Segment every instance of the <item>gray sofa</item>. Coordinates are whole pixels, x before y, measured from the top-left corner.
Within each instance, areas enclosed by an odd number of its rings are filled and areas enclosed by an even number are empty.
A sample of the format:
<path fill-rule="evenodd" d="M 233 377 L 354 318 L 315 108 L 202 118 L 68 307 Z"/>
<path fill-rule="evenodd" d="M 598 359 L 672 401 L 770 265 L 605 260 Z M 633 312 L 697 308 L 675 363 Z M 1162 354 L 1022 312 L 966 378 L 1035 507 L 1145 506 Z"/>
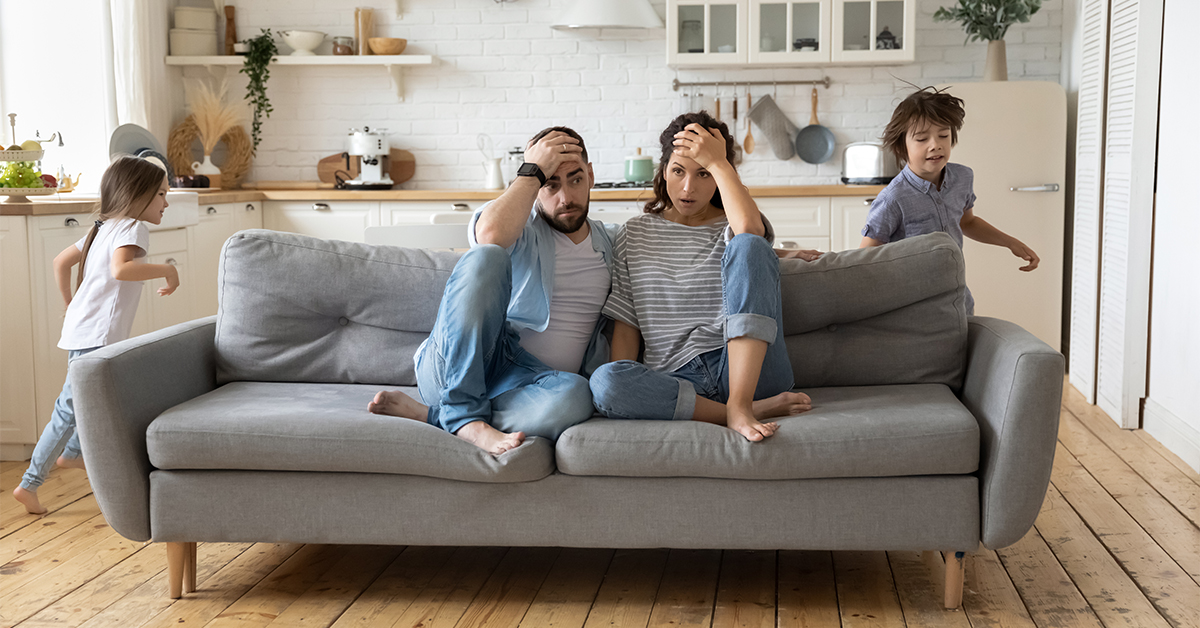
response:
<path fill-rule="evenodd" d="M 1054 450 L 1064 366 L 1063 356 L 1011 322 L 965 315 L 963 255 L 948 236 L 935 233 L 872 249 L 827 255 L 817 262 L 781 261 L 786 337 L 798 386 L 813 398 L 813 411 L 783 420 L 776 436 L 757 445 L 722 427 L 696 422 L 616 421 L 597 418 L 567 430 L 556 444 L 537 437 L 497 458 L 426 423 L 368 414 L 367 403 L 378 389 L 397 388 L 416 394 L 412 355 L 433 324 L 441 293 L 458 254 L 380 247 L 257 230 L 237 233 L 222 249 L 219 314 L 105 347 L 72 363 L 79 431 L 96 498 L 110 525 L 125 538 L 168 542 L 172 597 L 194 588 L 195 541 L 379 544 L 947 551 L 947 606 L 958 606 L 962 552 L 1012 545 L 1031 528 L 1047 487 Z"/>

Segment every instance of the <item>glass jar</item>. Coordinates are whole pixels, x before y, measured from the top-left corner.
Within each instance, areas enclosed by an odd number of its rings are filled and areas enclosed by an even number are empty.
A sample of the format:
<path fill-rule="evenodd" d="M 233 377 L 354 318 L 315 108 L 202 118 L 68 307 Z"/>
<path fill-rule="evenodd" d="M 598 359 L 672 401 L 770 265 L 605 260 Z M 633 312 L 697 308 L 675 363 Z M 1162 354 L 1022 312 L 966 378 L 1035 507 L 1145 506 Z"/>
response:
<path fill-rule="evenodd" d="M 679 43 L 680 52 L 689 53 L 704 53 L 703 22 L 700 20 L 682 20 L 681 25 Z"/>
<path fill-rule="evenodd" d="M 333 47 L 332 54 L 337 55 L 354 55 L 354 41 L 352 37 L 346 36 L 333 37 Z"/>
<path fill-rule="evenodd" d="M 517 171 L 524 162 L 524 149 L 521 147 L 512 147 L 506 153 L 501 165 L 502 174 L 507 187 L 517 177 Z"/>

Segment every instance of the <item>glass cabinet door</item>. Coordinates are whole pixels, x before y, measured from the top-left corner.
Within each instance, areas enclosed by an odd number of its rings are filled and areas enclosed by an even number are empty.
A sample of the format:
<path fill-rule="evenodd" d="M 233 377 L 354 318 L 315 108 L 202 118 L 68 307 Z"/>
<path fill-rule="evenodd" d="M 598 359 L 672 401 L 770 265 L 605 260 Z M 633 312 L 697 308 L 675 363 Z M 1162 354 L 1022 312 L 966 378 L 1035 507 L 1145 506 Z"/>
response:
<path fill-rule="evenodd" d="M 750 20 L 749 63 L 788 64 L 826 62 L 830 60 L 830 0 L 751 0 L 749 8 Z"/>
<path fill-rule="evenodd" d="M 915 57 L 915 0 L 834 0 L 833 15 L 831 61 L 912 61 Z"/>
<path fill-rule="evenodd" d="M 703 66 L 733 64 L 745 64 L 747 60 L 745 6 L 746 0 L 668 0 L 667 8 L 668 64 L 674 66 Z"/>

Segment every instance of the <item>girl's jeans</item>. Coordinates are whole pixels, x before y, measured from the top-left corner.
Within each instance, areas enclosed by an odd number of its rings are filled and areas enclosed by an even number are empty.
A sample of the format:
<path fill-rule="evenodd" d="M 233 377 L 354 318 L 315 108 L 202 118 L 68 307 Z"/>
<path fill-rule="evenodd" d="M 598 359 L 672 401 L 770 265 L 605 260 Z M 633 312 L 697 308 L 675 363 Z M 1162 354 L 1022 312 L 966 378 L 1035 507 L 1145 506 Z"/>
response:
<path fill-rule="evenodd" d="M 722 285 L 726 312 L 725 341 L 743 336 L 768 342 L 768 347 L 754 396 L 755 401 L 789 391 L 795 383 L 783 336 L 778 257 L 763 237 L 740 233 L 729 242 L 722 260 Z M 666 420 L 689 420 L 693 418 L 696 394 L 724 404 L 729 400 L 728 344 L 722 348 L 701 354 L 674 372 L 668 373 L 651 370 L 640 362 L 625 360 L 608 363 L 597 369 L 590 381 L 594 402 L 601 413 L 611 418 Z"/>
<path fill-rule="evenodd" d="M 43 483 L 59 455 L 68 458 L 77 458 L 82 455 L 76 431 L 76 421 L 73 406 L 73 397 L 69 374 L 57 399 L 49 422 L 40 437 L 31 458 L 31 463 L 20 484 L 21 488 L 33 492 Z M 68 351 L 68 364 L 77 357 L 94 351 L 100 347 Z"/>
<path fill-rule="evenodd" d="M 519 346 L 519 335 L 507 321 L 507 309 L 511 293 L 512 273 L 510 257 L 504 249 L 491 244 L 474 247 L 457 262 L 447 283 L 432 332 L 417 352 L 416 371 L 420 396 L 429 407 L 428 422 L 453 434 L 470 422 L 482 420 L 506 434 L 522 430 L 526 435 L 555 439 L 568 428 L 591 417 L 594 413 L 588 381 L 580 375 L 553 370 Z"/>

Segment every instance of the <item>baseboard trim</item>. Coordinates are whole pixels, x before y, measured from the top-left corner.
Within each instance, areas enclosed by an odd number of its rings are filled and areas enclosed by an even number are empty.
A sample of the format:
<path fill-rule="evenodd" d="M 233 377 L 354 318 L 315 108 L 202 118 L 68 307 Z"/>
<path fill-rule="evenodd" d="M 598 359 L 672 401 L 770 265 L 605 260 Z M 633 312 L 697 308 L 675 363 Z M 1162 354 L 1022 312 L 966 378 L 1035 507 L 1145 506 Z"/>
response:
<path fill-rule="evenodd" d="M 1146 398 L 1143 415 L 1143 429 L 1165 447 L 1177 455 L 1192 468 L 1200 472 L 1200 430 L 1190 425 L 1151 398 Z"/>

